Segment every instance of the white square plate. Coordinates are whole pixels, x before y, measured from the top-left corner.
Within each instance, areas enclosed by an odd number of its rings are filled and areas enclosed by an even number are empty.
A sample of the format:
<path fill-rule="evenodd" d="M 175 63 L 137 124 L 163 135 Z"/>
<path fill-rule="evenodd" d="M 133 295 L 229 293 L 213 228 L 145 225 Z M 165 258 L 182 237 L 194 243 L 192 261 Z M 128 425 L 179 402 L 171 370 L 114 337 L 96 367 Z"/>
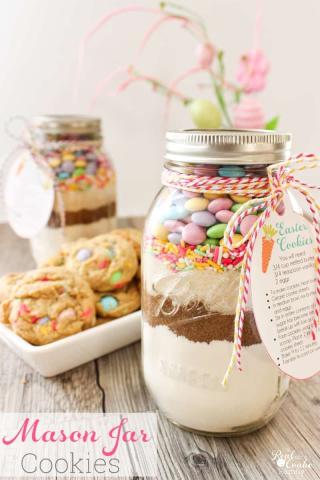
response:
<path fill-rule="evenodd" d="M 33 346 L 17 335 L 6 325 L 0 323 L 0 337 L 7 345 L 12 350 L 29 365 L 45 377 L 52 377 L 114 351 L 139 340 L 141 336 L 141 310 L 100 325 L 46 345 L 40 346 Z"/>

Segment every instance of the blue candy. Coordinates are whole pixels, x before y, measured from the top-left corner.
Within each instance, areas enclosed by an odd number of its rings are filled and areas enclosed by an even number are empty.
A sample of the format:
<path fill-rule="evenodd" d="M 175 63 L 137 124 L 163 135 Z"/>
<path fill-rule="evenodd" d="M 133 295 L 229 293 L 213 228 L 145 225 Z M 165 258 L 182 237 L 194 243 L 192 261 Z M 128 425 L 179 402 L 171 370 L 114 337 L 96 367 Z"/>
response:
<path fill-rule="evenodd" d="M 62 171 L 63 172 L 58 173 L 58 177 L 61 179 L 66 179 L 70 177 L 70 174 L 66 172 Z"/>
<path fill-rule="evenodd" d="M 100 302 L 105 312 L 115 309 L 118 305 L 118 302 L 116 298 L 112 296 L 106 296 L 101 298 Z"/>
<path fill-rule="evenodd" d="M 78 261 L 82 262 L 86 260 L 92 256 L 92 251 L 89 249 L 85 248 L 78 250 L 76 257 Z"/>
<path fill-rule="evenodd" d="M 241 177 L 245 176 L 245 172 L 243 168 L 239 166 L 224 166 L 219 168 L 218 172 L 220 177 Z"/>

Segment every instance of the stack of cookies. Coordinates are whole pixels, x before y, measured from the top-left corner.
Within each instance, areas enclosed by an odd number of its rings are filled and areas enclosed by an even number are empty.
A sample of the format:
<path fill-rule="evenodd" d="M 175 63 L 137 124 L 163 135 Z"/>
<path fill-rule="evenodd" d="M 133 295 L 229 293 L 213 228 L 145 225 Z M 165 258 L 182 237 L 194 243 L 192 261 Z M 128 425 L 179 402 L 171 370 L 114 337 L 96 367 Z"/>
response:
<path fill-rule="evenodd" d="M 96 325 L 131 313 L 140 308 L 140 261 L 141 233 L 134 229 L 118 229 L 110 233 L 89 239 L 82 239 L 65 245 L 61 251 L 38 269 L 24 273 L 6 275 L 0 282 L 0 320 L 11 325 L 15 332 L 33 345 L 43 345 Z"/>

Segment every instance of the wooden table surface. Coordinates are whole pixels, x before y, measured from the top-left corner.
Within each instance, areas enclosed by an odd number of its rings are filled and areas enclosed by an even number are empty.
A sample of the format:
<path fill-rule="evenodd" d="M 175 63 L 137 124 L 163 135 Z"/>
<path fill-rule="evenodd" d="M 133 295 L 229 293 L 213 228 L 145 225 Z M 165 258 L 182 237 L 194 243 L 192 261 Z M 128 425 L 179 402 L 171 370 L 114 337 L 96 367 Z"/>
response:
<path fill-rule="evenodd" d="M 217 438 L 201 436 L 183 431 L 171 424 L 159 413 L 158 478 L 172 480 L 222 479 L 235 480 L 274 480 L 286 478 L 297 478 L 309 480 L 320 479 L 320 375 L 303 382 L 292 382 L 289 394 L 283 406 L 273 421 L 266 427 L 252 434 L 236 438 Z M 139 342 L 54 378 L 45 379 L 29 367 L 0 341 L 0 407 L 3 412 L 126 412 L 157 411 L 156 406 L 148 394 L 143 381 L 140 365 L 140 346 Z M 0 275 L 12 271 L 25 270 L 34 266 L 29 250 L 28 242 L 17 238 L 6 225 L 0 225 Z M 305 457 L 310 464 L 310 468 L 289 475 L 272 461 L 272 453 L 276 450 L 280 450 L 284 453 L 295 451 L 297 455 Z M 141 221 L 130 221 L 131 224 L 141 225 Z"/>

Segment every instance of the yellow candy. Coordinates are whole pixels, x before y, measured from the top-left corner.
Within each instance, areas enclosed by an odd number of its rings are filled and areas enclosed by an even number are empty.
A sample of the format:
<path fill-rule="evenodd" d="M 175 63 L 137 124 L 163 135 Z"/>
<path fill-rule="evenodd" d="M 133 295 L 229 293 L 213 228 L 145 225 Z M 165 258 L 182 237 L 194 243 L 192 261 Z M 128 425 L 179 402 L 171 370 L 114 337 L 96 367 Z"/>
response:
<path fill-rule="evenodd" d="M 195 212 L 205 210 L 207 207 L 209 202 L 207 199 L 200 197 L 195 197 L 188 200 L 187 201 L 184 206 L 188 211 Z"/>
<path fill-rule="evenodd" d="M 243 236 L 240 234 L 234 234 L 232 242 L 233 247 L 235 247 L 243 240 Z M 223 238 L 222 238 L 219 243 L 221 246 L 225 246 L 225 244 Z"/>
<path fill-rule="evenodd" d="M 204 195 L 205 198 L 209 200 L 212 200 L 218 198 L 222 198 L 226 197 L 226 194 L 221 193 L 209 192 L 205 192 Z"/>
<path fill-rule="evenodd" d="M 75 162 L 75 166 L 78 167 L 86 167 L 87 164 L 86 161 L 82 160 L 78 160 Z"/>
<path fill-rule="evenodd" d="M 64 153 L 63 156 L 63 160 L 66 161 L 73 161 L 75 157 L 74 156 L 72 153 Z"/>
<path fill-rule="evenodd" d="M 236 203 L 245 203 L 249 201 L 250 199 L 250 197 L 237 195 L 230 195 L 231 199 Z"/>
<path fill-rule="evenodd" d="M 61 162 L 62 161 L 58 158 L 54 157 L 49 160 L 49 165 L 53 168 L 60 166 Z"/>
<path fill-rule="evenodd" d="M 152 235 L 158 239 L 160 240 L 167 241 L 169 232 L 163 225 L 159 224 L 160 225 L 156 225 L 152 230 Z"/>

